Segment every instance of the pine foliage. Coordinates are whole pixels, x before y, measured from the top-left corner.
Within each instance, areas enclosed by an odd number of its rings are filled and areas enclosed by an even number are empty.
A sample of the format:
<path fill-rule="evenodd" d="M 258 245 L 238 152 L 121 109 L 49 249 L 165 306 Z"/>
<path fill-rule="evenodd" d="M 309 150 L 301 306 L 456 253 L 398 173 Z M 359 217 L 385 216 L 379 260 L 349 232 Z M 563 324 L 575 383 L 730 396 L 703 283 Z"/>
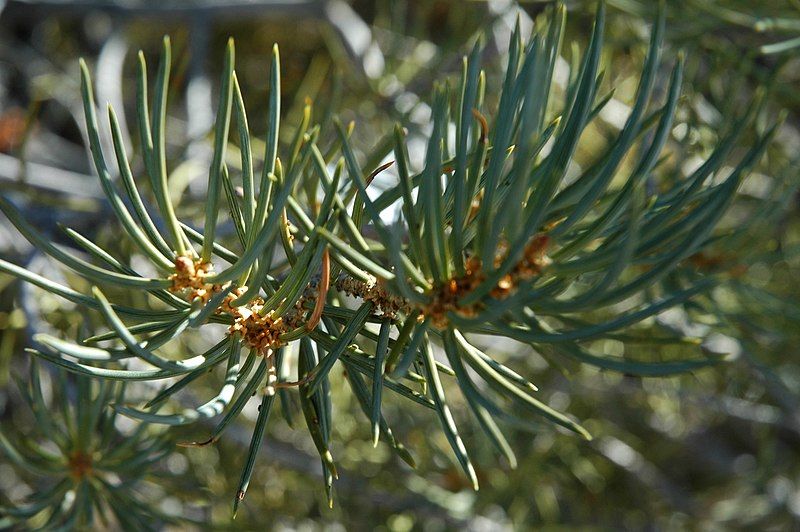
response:
<path fill-rule="evenodd" d="M 624 125 L 594 162 L 575 171 L 574 159 L 584 136 L 612 95 L 601 92 L 604 8 L 600 3 L 587 49 L 574 63 L 566 92 L 559 99 L 552 83 L 561 48 L 566 10 L 553 7 L 547 24 L 525 40 L 516 28 L 496 110 L 486 105 L 487 79 L 481 68 L 481 41 L 465 57 L 459 82 L 437 86 L 432 97 L 432 127 L 421 172 L 411 170 L 405 131 L 398 124 L 389 143 L 362 159 L 351 138 L 352 127 L 327 118 L 315 125 L 309 103 L 291 143 L 282 146 L 280 59 L 276 46 L 271 63 L 266 141 L 253 139 L 235 68 L 233 41 L 226 47 L 203 219 L 198 226 L 180 219 L 169 191 L 166 118 L 171 64 L 169 39 L 165 39 L 151 98 L 144 55 L 140 53 L 137 92 L 138 141 L 147 179 L 136 180 L 114 110 L 107 108 L 114 162 L 104 155 L 89 69 L 81 62 L 81 85 L 87 130 L 96 171 L 123 233 L 149 261 L 154 274 L 144 275 L 76 231 L 65 229 L 81 256 L 52 243 L 27 222 L 9 197 L 0 196 L 0 208 L 28 241 L 91 283 L 92 293 L 81 293 L 2 260 L 0 269 L 101 315 L 109 330 L 76 342 L 38 334 L 32 355 L 95 381 L 174 381 L 143 406 L 115 402 L 113 411 L 148 424 L 183 425 L 220 417 L 205 445 L 219 439 L 255 394 L 261 405 L 235 502 L 244 498 L 275 402 L 290 409 L 290 390 L 297 388 L 303 417 L 323 464 L 328 497 L 337 474 L 332 448 L 331 371 L 338 365 L 371 426 L 375 441 L 383 439 L 412 466 L 414 459 L 392 431 L 381 402 L 387 391 L 435 412 L 458 463 L 477 490 L 478 479 L 449 406 L 452 380 L 489 440 L 512 466 L 517 460 L 500 427 L 546 420 L 588 439 L 592 436 L 577 420 L 537 399 L 537 386 L 481 349 L 479 338 L 503 338 L 534 349 L 556 365 L 574 361 L 630 375 L 658 377 L 696 370 L 719 363 L 721 358 L 701 354 L 674 360 L 613 357 L 591 351 L 595 340 L 696 347 L 697 341 L 656 328 L 651 318 L 710 290 L 718 279 L 709 275 L 675 276 L 693 256 L 718 237 L 714 230 L 775 131 L 773 124 L 748 149 L 736 151 L 742 131 L 753 127 L 762 107 L 758 100 L 729 123 L 712 155 L 685 179 L 667 171 L 668 141 L 681 93 L 683 57 L 661 59 L 664 12 L 655 20 L 634 103 Z M 194 408 L 168 414 L 158 409 L 199 377 L 218 368 L 219 393 Z M 223 325 L 225 333 L 204 352 L 175 359 L 162 355 L 164 345 L 211 323 Z M 393 165 L 398 181 L 377 195 L 370 188 L 372 180 Z M 147 303 L 141 308 L 113 302 L 119 291 L 148 293 Z M 236 239 L 225 241 L 216 230 L 222 219 L 233 223 Z M 663 99 L 654 95 L 663 69 L 671 69 Z M 91 405 L 100 417 L 108 401 L 98 399 Z M 231 155 L 232 139 L 238 139 L 239 161 Z M 120 183 L 112 181 L 111 163 L 118 166 Z M 386 216 L 396 206 L 398 217 Z"/>

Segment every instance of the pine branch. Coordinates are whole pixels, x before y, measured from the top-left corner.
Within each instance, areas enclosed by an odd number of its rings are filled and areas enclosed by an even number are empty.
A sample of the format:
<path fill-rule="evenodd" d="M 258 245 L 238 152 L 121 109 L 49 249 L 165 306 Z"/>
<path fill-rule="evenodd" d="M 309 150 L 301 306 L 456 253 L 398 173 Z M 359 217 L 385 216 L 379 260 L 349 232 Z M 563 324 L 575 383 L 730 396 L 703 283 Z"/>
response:
<path fill-rule="evenodd" d="M 597 160 L 573 176 L 571 172 L 581 141 L 608 100 L 600 95 L 605 6 L 600 3 L 590 41 L 562 101 L 556 102 L 552 80 L 562 41 L 565 10 L 555 6 L 548 24 L 524 42 L 518 27 L 510 43 L 509 59 L 496 111 L 485 108 L 486 76 L 480 69 L 480 40 L 466 58 L 459 87 L 438 86 L 433 94 L 433 126 L 421 172 L 411 173 L 402 127 L 392 137 L 399 182 L 374 199 L 369 193 L 370 181 L 389 165 L 364 168 L 350 137 L 351 129 L 335 121 L 334 132 L 313 124 L 313 106 L 308 104 L 291 145 L 280 146 L 280 62 L 277 46 L 273 53 L 269 92 L 268 132 L 260 181 L 256 187 L 248 119 L 236 75 L 232 40 L 226 51 L 202 233 L 180 220 L 169 195 L 164 141 L 170 50 L 165 38 L 151 115 L 149 110 L 143 53 L 139 55 L 138 121 L 144 161 L 162 220 L 152 219 L 143 207 L 139 185 L 133 180 L 113 110 L 108 113 L 127 201 L 111 181 L 102 150 L 88 68 L 82 65 L 82 88 L 90 147 L 104 192 L 124 231 L 159 273 L 147 279 L 80 234 L 69 233 L 102 267 L 54 246 L 27 223 L 9 200 L 0 198 L 0 208 L 28 240 L 94 285 L 91 295 L 80 294 L 1 260 L 0 269 L 100 313 L 111 330 L 78 343 L 40 335 L 32 353 L 71 371 L 96 378 L 126 381 L 179 378 L 142 409 L 118 403 L 117 412 L 145 422 L 180 425 L 225 414 L 207 444 L 217 440 L 255 392 L 260 394 L 261 409 L 234 505 L 243 500 L 275 398 L 285 403 L 287 388 L 298 388 L 305 422 L 323 463 L 330 504 L 336 467 L 331 448 L 331 370 L 341 365 L 377 439 L 383 437 L 402 459 L 413 462 L 380 411 L 384 388 L 435 411 L 458 462 L 477 489 L 477 477 L 453 416 L 446 389 L 451 375 L 485 434 L 512 465 L 516 459 L 497 422 L 541 417 L 587 438 L 592 437 L 578 422 L 536 398 L 536 386 L 474 345 L 472 335 L 501 337 L 611 371 L 643 376 L 671 375 L 715 365 L 721 359 L 708 356 L 666 361 L 592 354 L 586 342 L 605 338 L 640 344 L 650 332 L 648 319 L 708 291 L 716 282 L 710 275 L 678 283 L 665 281 L 715 238 L 715 228 L 736 196 L 737 189 L 764 151 L 778 126 L 768 127 L 734 164 L 729 161 L 744 129 L 751 128 L 761 111 L 759 100 L 739 118 L 705 163 L 685 179 L 672 179 L 660 172 L 679 99 L 684 59 L 674 61 L 665 102 L 654 102 L 653 89 L 662 66 L 663 9 L 655 22 L 635 101 L 624 126 Z M 197 408 L 170 415 L 150 411 L 208 370 L 225 365 L 219 393 Z M 163 345 L 211 322 L 229 326 L 222 339 L 202 354 L 173 361 L 158 353 Z M 114 290 L 145 290 L 168 310 L 117 306 L 105 296 Z M 230 172 L 225 157 L 233 117 L 240 141 L 242 174 Z M 238 240 L 223 243 L 217 235 L 221 190 Z M 299 350 L 298 381 L 288 382 L 284 365 L 288 348 Z M 390 225 L 382 218 L 382 210 L 399 202 L 401 217 Z M 692 339 L 653 337 L 651 342 L 696 344 Z M 647 182 L 658 183 L 658 194 L 648 196 Z M 451 147 L 447 132 L 455 125 L 456 141 Z M 436 359 L 436 350 L 443 350 L 449 366 Z M 720 169 L 732 163 L 733 171 L 721 178 Z M 344 295 L 361 299 L 355 310 Z"/>

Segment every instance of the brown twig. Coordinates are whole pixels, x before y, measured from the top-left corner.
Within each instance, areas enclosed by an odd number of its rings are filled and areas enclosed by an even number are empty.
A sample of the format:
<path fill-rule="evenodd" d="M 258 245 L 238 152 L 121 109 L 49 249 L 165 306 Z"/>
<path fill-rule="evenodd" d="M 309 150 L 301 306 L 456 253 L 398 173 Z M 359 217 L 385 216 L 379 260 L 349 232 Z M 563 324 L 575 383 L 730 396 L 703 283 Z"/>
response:
<path fill-rule="evenodd" d="M 473 117 L 479 121 L 481 129 L 481 133 L 480 142 L 484 143 L 488 140 L 489 128 L 487 119 L 483 116 L 479 110 L 473 108 L 472 113 Z"/>
<path fill-rule="evenodd" d="M 368 186 L 373 180 L 376 176 L 393 165 L 395 161 L 390 161 L 378 167 L 370 173 L 367 177 L 365 181 Z"/>
<path fill-rule="evenodd" d="M 316 327 L 320 320 L 323 312 L 327 294 L 330 284 L 330 260 L 328 248 L 326 247 L 323 253 L 322 260 L 322 272 L 318 288 L 317 296 L 314 309 L 306 324 L 306 330 L 311 331 Z"/>
<path fill-rule="evenodd" d="M 307 383 L 311 380 L 311 373 L 309 373 L 301 379 L 297 381 L 287 381 L 277 382 L 272 386 L 276 389 L 284 389 L 302 386 Z"/>

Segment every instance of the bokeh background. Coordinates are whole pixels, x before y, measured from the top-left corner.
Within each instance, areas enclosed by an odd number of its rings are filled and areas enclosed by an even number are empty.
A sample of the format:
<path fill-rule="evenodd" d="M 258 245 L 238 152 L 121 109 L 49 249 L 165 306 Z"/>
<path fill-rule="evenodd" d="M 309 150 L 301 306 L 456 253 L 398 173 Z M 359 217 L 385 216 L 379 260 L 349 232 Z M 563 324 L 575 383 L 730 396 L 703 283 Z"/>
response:
<path fill-rule="evenodd" d="M 689 158 L 672 161 L 672 168 L 693 169 L 757 92 L 766 93 L 765 120 L 787 114 L 778 136 L 743 189 L 725 224 L 748 230 L 734 239 L 721 239 L 690 266 L 723 274 L 730 281 L 697 304 L 696 312 L 659 315 L 658 324 L 704 339 L 702 348 L 728 354 L 724 365 L 677 378 L 640 379 L 552 361 L 515 344 L 492 342 L 491 350 L 539 386 L 543 400 L 578 417 L 597 438 L 589 443 L 545 425 L 532 430 L 510 429 L 510 440 L 521 462 L 515 471 L 498 459 L 475 426 L 460 424 L 481 479 L 481 492 L 472 492 L 453 461 L 434 414 L 387 399 L 386 412 L 399 438 L 413 451 L 419 467 L 413 471 L 381 444 L 373 450 L 367 421 L 340 379 L 334 379 L 334 442 L 340 473 L 333 509 L 328 509 L 315 450 L 305 430 L 291 428 L 288 418 L 274 415 L 252 484 L 234 523 L 229 515 L 257 408 L 254 403 L 215 446 L 175 449 L 140 491 L 163 511 L 191 520 L 168 528 L 343 530 L 488 530 L 583 527 L 644 530 L 800 529 L 800 241 L 798 183 L 800 144 L 800 3 L 795 0 L 668 0 L 666 58 L 685 52 L 688 71 L 672 141 Z M 58 243 L 67 243 L 57 224 L 70 225 L 119 253 L 132 253 L 121 246 L 87 154 L 79 92 L 78 57 L 86 57 L 95 76 L 98 100 L 124 110 L 134 152 L 134 54 L 144 49 L 154 69 L 162 34 L 172 36 L 174 64 L 167 129 L 173 198 L 181 191 L 181 212 L 190 217 L 201 209 L 208 158 L 218 76 L 226 37 L 236 38 L 238 72 L 252 126 L 258 136 L 265 130 L 267 73 L 272 43 L 279 43 L 283 65 L 284 124 L 297 124 L 309 98 L 319 121 L 336 114 L 355 123 L 354 142 L 367 157 L 398 121 L 409 130 L 412 161 L 419 160 L 430 117 L 429 95 L 435 81 L 457 80 L 462 58 L 480 32 L 487 38 L 483 59 L 489 82 L 488 99 L 495 97 L 509 37 L 518 19 L 526 34 L 550 2 L 431 0 L 253 0 L 249 1 L 41 0 L 0 2 L 0 188 L 25 206 L 26 216 Z M 39 290 L 0 275 L 0 421 L 4 431 L 31 431 L 35 423 L 13 381 L 27 374 L 28 356 L 23 351 L 34 331 L 50 330 L 71 337 L 93 326 L 94 320 Z M 622 123 L 634 93 L 657 3 L 647 0 L 608 0 L 604 89 L 616 88 L 613 98 L 584 138 L 575 163 L 589 162 Z M 5 219 L 0 219 L 0 257 L 81 288 L 80 283 L 30 247 Z M 594 1 L 568 1 L 567 36 L 556 74 L 557 88 L 565 86 L 572 56 L 585 45 L 595 10 Z M 14 504 L 47 485 L 47 480 L 23 477 L 0 457 L 0 502 Z M 176 441 L 203 440 L 212 425 L 174 430 Z M 469 412 L 456 402 L 456 417 L 466 421 Z M 598 349 L 611 353 L 618 347 L 609 341 Z M 152 395 L 153 389 L 133 389 L 133 394 Z M 182 394 L 188 404 L 199 398 Z"/>

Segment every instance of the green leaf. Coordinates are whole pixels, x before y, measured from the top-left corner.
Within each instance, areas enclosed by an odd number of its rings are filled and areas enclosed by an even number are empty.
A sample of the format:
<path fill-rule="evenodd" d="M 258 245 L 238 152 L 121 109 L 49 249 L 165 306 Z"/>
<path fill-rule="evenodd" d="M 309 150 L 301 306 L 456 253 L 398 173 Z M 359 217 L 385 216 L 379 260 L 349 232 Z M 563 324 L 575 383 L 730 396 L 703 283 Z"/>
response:
<path fill-rule="evenodd" d="M 478 490 L 478 479 L 456 427 L 455 423 L 447 403 L 443 387 L 436 366 L 432 348 L 430 342 L 424 342 L 422 349 L 422 359 L 426 372 L 427 380 L 430 384 L 432 395 L 441 424 L 448 441 L 464 471 L 472 483 L 473 489 Z"/>
<path fill-rule="evenodd" d="M 93 287 L 93 294 L 100 304 L 100 310 L 107 322 L 117 333 L 129 351 L 139 358 L 161 369 L 176 371 L 190 371 L 194 369 L 194 365 L 201 361 L 202 357 L 195 357 L 181 361 L 171 361 L 155 354 L 152 350 L 152 342 L 145 342 L 143 347 L 130 332 L 122 321 L 117 315 L 104 295 L 97 287 Z M 189 320 L 188 318 L 182 322 L 177 326 L 181 329 L 188 326 Z"/>
<path fill-rule="evenodd" d="M 261 403 L 259 407 L 259 412 L 248 451 L 244 469 L 243 469 L 233 507 L 233 515 L 235 519 L 239 503 L 243 500 L 247 491 L 253 471 L 257 454 L 260 450 L 266 431 L 266 426 L 274 403 L 275 397 L 274 392 L 269 394 L 269 389 L 265 389 Z"/>
<path fill-rule="evenodd" d="M 479 240 L 477 244 L 482 262 L 486 264 L 492 264 L 494 260 L 494 247 L 497 243 L 491 240 L 496 231 L 492 228 L 492 219 L 493 213 L 491 207 L 499 183 L 501 171 L 505 163 L 505 159 L 497 155 L 507 152 L 511 142 L 515 116 L 519 102 L 519 98 L 515 98 L 512 90 L 515 84 L 518 72 L 520 56 L 520 28 L 518 20 L 513 34 L 510 39 L 506 72 L 497 113 L 497 118 L 491 141 L 495 156 L 490 159 L 489 164 L 483 177 L 484 187 L 484 195 L 481 203 L 486 207 L 480 209 L 476 223 L 485 230 L 478 233 Z"/>
<path fill-rule="evenodd" d="M 345 365 L 347 369 L 346 376 L 357 399 L 365 415 L 371 418 L 372 412 L 371 404 L 374 404 L 374 400 L 370 399 L 368 389 L 361 376 L 358 371 L 345 360 Z M 399 442 L 395 438 L 391 429 L 382 414 L 379 419 L 379 424 L 380 432 L 400 458 L 413 468 L 416 468 L 416 462 L 410 452 Z"/>
<path fill-rule="evenodd" d="M 269 365 L 266 358 L 262 357 L 260 364 L 249 378 L 245 386 L 231 406 L 226 414 L 217 426 L 208 442 L 217 441 L 228 426 L 241 412 L 254 394 L 257 388 L 263 383 L 268 370 Z M 274 355 L 276 359 L 281 356 L 283 352 L 279 352 Z M 282 365 L 276 363 L 276 366 L 282 367 Z"/>
<path fill-rule="evenodd" d="M 431 400 L 412 389 L 398 382 L 386 374 L 383 381 L 388 389 L 418 404 L 427 408 L 434 408 L 434 404 Z M 351 351 L 359 351 L 351 347 L 343 352 L 341 356 L 344 363 L 348 364 L 349 368 L 354 369 L 371 378 L 374 374 L 374 365 L 370 363 L 365 353 L 361 352 L 356 353 Z M 317 328 L 308 335 L 324 348 L 330 350 L 338 340 L 334 337 L 321 332 Z M 322 321 L 326 321 L 325 316 Z"/>
<path fill-rule="evenodd" d="M 168 176 L 166 158 L 166 119 L 167 97 L 171 64 L 171 46 L 169 37 L 165 36 L 163 40 L 162 52 L 157 76 L 153 104 L 153 114 L 150 125 L 152 136 L 152 149 L 150 156 L 151 177 L 153 181 L 157 202 L 169 229 L 177 254 L 181 256 L 186 255 L 185 239 L 174 211 L 174 207 L 168 195 Z M 143 54 L 140 58 L 141 77 L 146 84 Z"/>
<path fill-rule="evenodd" d="M 222 76 L 220 84 L 220 94 L 215 127 L 214 149 L 209 174 L 207 195 L 205 207 L 204 240 L 200 259 L 206 262 L 210 261 L 212 254 L 212 245 L 215 235 L 221 182 L 229 131 L 232 108 L 233 94 L 234 43 L 231 37 L 227 43 Z"/>
<path fill-rule="evenodd" d="M 224 347 L 228 339 L 220 342 L 200 355 L 181 361 L 182 369 L 178 370 L 168 369 L 138 370 L 118 369 L 109 369 L 90 366 L 73 362 L 66 359 L 52 346 L 47 350 L 25 349 L 29 353 L 45 359 L 72 372 L 99 378 L 117 380 L 139 380 L 146 381 L 170 378 L 202 370 L 218 363 L 225 353 Z"/>
<path fill-rule="evenodd" d="M 102 187 L 117 217 L 125 230 L 140 249 L 153 260 L 154 264 L 164 270 L 171 271 L 173 264 L 148 238 L 132 217 L 112 184 L 101 146 L 91 79 L 85 62 L 81 59 L 80 63 L 81 75 L 81 90 L 88 137 L 91 151 L 96 170 Z M 120 141 L 118 125 L 110 105 L 108 109 L 112 125 L 112 138 L 117 155 L 118 161 L 123 161 L 120 165 L 121 172 L 130 171 L 127 167 L 127 159 L 124 153 L 124 147 Z"/>
<path fill-rule="evenodd" d="M 145 422 L 175 426 L 188 424 L 220 415 L 224 409 L 231 401 L 235 392 L 239 367 L 240 340 L 232 335 L 228 340 L 228 364 L 224 384 L 217 395 L 202 405 L 192 409 L 187 409 L 179 414 L 168 415 L 142 411 L 122 405 L 115 405 L 116 410 L 125 416 Z"/>
<path fill-rule="evenodd" d="M 385 370 L 385 362 L 389 344 L 389 335 L 392 324 L 390 320 L 386 320 L 381 323 L 380 330 L 375 353 L 375 371 L 373 381 L 371 419 L 373 439 L 373 446 L 377 446 L 380 433 L 381 405 L 382 390 L 384 386 L 383 382 L 383 378 Z"/>
<path fill-rule="evenodd" d="M 410 341 L 406 344 L 405 348 L 397 360 L 397 362 L 392 365 L 387 364 L 388 369 L 393 377 L 399 379 L 405 376 L 412 364 L 417 360 L 421 345 L 425 341 L 430 324 L 429 318 L 425 318 L 423 322 L 418 324 L 413 330 Z"/>
<path fill-rule="evenodd" d="M 237 198 L 235 188 L 226 165 L 223 165 L 220 177 L 220 181 L 225 195 L 229 210 L 229 213 L 240 242 L 244 247 L 246 244 L 246 228 L 243 214 Z"/>
<path fill-rule="evenodd" d="M 468 172 L 467 163 L 469 152 L 468 146 L 471 121 L 471 113 L 474 108 L 478 87 L 478 79 L 480 71 L 479 57 L 481 52 L 482 43 L 479 38 L 474 45 L 468 59 L 465 56 L 462 74 L 461 91 L 459 111 L 457 119 L 457 132 L 453 179 L 453 201 L 452 230 L 450 241 L 451 250 L 450 254 L 453 258 L 456 272 L 463 276 L 463 252 L 465 248 L 463 236 L 463 228 L 470 202 L 467 187 Z M 407 169 L 405 179 L 407 179 Z"/>
<path fill-rule="evenodd" d="M 221 272 L 208 278 L 209 282 L 219 284 L 236 279 L 251 267 L 254 262 L 259 258 L 272 240 L 279 226 L 278 222 L 292 189 L 295 178 L 298 177 L 298 172 L 292 172 L 287 177 L 280 191 L 275 199 L 266 221 L 261 229 L 241 256 L 234 260 L 232 266 Z M 311 138 L 303 148 L 306 157 L 308 157 L 313 142 Z M 204 243 L 208 238 L 204 236 Z"/>
<path fill-rule="evenodd" d="M 69 228 L 64 227 L 59 224 L 59 227 L 77 244 L 86 251 L 93 257 L 107 264 L 120 273 L 133 276 L 139 276 L 138 272 L 127 266 L 121 263 L 101 248 L 79 233 Z M 174 308 L 181 309 L 187 308 L 189 304 L 168 291 L 163 289 L 150 289 L 148 292 Z"/>
<path fill-rule="evenodd" d="M 368 301 L 362 304 L 352 319 L 341 333 L 328 353 L 311 372 L 310 382 L 308 388 L 308 394 L 312 394 L 316 392 L 322 381 L 328 374 L 335 363 L 362 328 L 367 318 L 373 309 L 373 304 Z M 336 331 L 328 331 L 332 334 Z"/>
<path fill-rule="evenodd" d="M 91 281 L 96 282 L 131 288 L 155 289 L 171 287 L 172 282 L 167 279 L 153 279 L 120 274 L 95 266 L 81 259 L 72 256 L 58 248 L 26 222 L 14 205 L 4 197 L 0 195 L 0 208 L 21 234 L 38 249 L 44 252 Z"/>
<path fill-rule="evenodd" d="M 326 391 L 327 375 L 320 383 L 317 390 L 313 390 L 310 384 L 300 384 L 300 403 L 309 432 L 322 461 L 324 468 L 331 472 L 333 477 L 338 477 L 336 467 L 330 449 L 329 440 L 330 436 L 329 415 L 327 402 L 329 401 Z M 300 340 L 300 355 L 298 365 L 298 375 L 302 380 L 309 375 L 312 369 L 318 362 L 310 341 L 307 337 Z"/>
<path fill-rule="evenodd" d="M 550 200 L 564 176 L 567 166 L 578 143 L 580 136 L 590 112 L 596 90 L 596 83 L 605 19 L 605 4 L 599 1 L 590 43 L 578 76 L 579 82 L 566 119 L 563 129 L 554 142 L 552 150 L 541 166 L 541 175 L 546 176 L 533 190 L 525 208 L 522 225 L 525 229 L 509 247 L 509 252 L 499 268 L 490 273 L 479 287 L 463 298 L 462 304 L 467 305 L 474 304 L 489 293 L 497 283 L 519 260 L 530 237 L 537 232 L 546 213 L 545 206 Z"/>
<path fill-rule="evenodd" d="M 254 217 L 254 221 L 248 242 L 251 247 L 255 243 L 257 235 L 265 225 L 268 207 L 271 203 L 271 195 L 273 183 L 275 177 L 280 124 L 281 106 L 281 97 L 280 58 L 277 44 L 274 44 L 272 52 L 271 72 L 269 94 L 269 113 L 267 125 L 267 140 L 265 147 L 264 163 Z"/>
<path fill-rule="evenodd" d="M 255 202 L 254 179 L 251 142 L 248 121 L 244 102 L 236 73 L 234 72 L 232 76 L 234 95 L 234 107 L 240 144 L 242 171 L 243 193 L 243 197 L 242 201 L 245 226 L 249 234 L 253 223 Z"/>
<path fill-rule="evenodd" d="M 458 347 L 454 340 L 452 331 L 446 331 L 443 335 L 445 352 L 455 372 L 460 387 L 473 413 L 487 436 L 495 447 L 506 459 L 512 469 L 516 468 L 517 460 L 509 444 L 492 416 L 498 414 L 502 415 L 502 411 L 495 405 L 491 404 L 487 405 L 488 401 L 484 394 L 476 388 L 470 379 L 458 353 Z"/>
<path fill-rule="evenodd" d="M 482 359 L 476 355 L 470 345 L 459 335 L 454 335 L 454 338 L 462 348 L 462 352 L 466 357 L 466 362 L 500 393 L 513 398 L 521 405 L 555 423 L 575 432 L 588 440 L 593 439 L 588 431 L 579 424 L 563 414 L 553 409 L 514 386 Z"/>

